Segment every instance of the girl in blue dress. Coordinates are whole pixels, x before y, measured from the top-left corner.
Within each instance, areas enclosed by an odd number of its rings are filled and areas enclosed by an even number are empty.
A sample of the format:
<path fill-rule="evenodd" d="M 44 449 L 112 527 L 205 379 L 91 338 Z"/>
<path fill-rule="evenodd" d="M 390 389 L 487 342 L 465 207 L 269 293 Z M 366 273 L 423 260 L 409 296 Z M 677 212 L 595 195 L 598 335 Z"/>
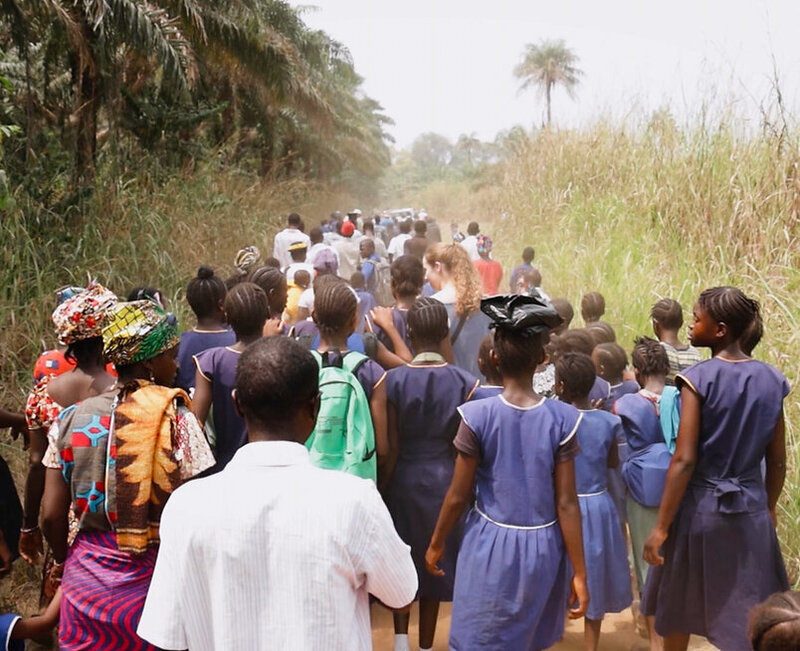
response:
<path fill-rule="evenodd" d="M 631 604 L 632 596 L 625 541 L 614 502 L 608 490 L 606 469 L 618 466 L 617 441 L 622 435 L 622 425 L 619 418 L 607 412 L 591 408 L 588 396 L 595 379 L 595 368 L 591 358 L 581 353 L 567 353 L 560 357 L 555 367 L 555 390 L 561 401 L 571 404 L 582 412 L 583 417 L 578 427 L 577 436 L 580 452 L 575 459 L 575 475 L 582 522 L 583 548 L 590 602 L 584 620 L 585 649 L 597 651 L 602 621 L 605 614 L 621 612 Z"/>
<path fill-rule="evenodd" d="M 572 569 L 572 601 L 577 602 L 569 617 L 583 617 L 588 601 L 581 535 L 581 519 L 575 485 L 574 458 L 578 450 L 575 435 L 582 415 L 570 405 L 540 397 L 532 389 L 532 375 L 544 356 L 543 341 L 550 329 L 562 322 L 556 311 L 536 296 L 494 296 L 481 301 L 481 310 L 490 317 L 496 332 L 492 356 L 504 380 L 503 394 L 464 404 L 459 409 L 462 420 L 454 443 L 458 453 L 453 479 L 444 500 L 425 559 L 428 572 L 441 577 L 445 572 L 438 564 L 444 554 L 447 537 L 475 496 L 474 505 L 468 514 L 456 569 L 450 640 L 450 649 L 546 649 L 562 638 L 566 611 L 570 597 L 570 562 Z"/>
<path fill-rule="evenodd" d="M 643 612 L 655 615 L 656 630 L 665 636 L 666 651 L 685 651 L 690 634 L 705 636 L 716 646 L 727 651 L 751 650 L 746 630 L 748 611 L 773 593 L 788 589 L 788 581 L 775 529 L 777 504 L 785 478 L 785 435 L 783 401 L 790 389 L 785 377 L 775 368 L 744 355 L 738 340 L 760 316 L 758 303 L 731 286 L 704 290 L 696 303 L 689 334 L 692 345 L 710 347 L 713 357 L 676 375 L 676 386 L 681 390 L 681 414 L 677 441 L 655 527 L 646 542 L 644 557 L 653 567 L 645 588 Z M 766 460 L 765 478 L 760 469 L 762 459 Z"/>
<path fill-rule="evenodd" d="M 479 383 L 477 378 L 444 360 L 442 346 L 449 334 L 447 312 L 443 304 L 433 299 L 424 297 L 416 300 L 407 313 L 408 331 L 417 354 L 411 363 L 388 371 L 386 379 L 390 447 L 396 461 L 386 495 L 386 502 L 399 535 L 410 547 L 419 580 L 419 645 L 421 650 L 430 649 L 433 644 L 440 601 L 452 601 L 456 560 L 461 536 L 457 531 L 448 539 L 441 565 L 445 571 L 445 576 L 433 576 L 426 572 L 424 558 L 442 502 L 452 479 L 456 456 L 453 441 L 459 426 L 458 406 L 471 399 Z M 408 650 L 409 611 L 394 613 L 395 651 Z"/>

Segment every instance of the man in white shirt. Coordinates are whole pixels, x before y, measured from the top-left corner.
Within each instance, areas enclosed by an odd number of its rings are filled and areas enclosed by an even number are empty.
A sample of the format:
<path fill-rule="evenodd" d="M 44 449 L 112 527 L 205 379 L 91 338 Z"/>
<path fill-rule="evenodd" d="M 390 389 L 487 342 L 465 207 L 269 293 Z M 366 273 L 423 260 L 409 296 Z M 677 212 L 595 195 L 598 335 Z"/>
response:
<path fill-rule="evenodd" d="M 468 224 L 467 232 L 468 234 L 466 238 L 459 244 L 466 250 L 472 261 L 480 259 L 477 246 L 477 237 L 480 232 L 478 223 L 473 221 Z"/>
<path fill-rule="evenodd" d="M 294 276 L 297 271 L 304 270 L 309 274 L 309 278 L 313 279 L 315 273 L 313 264 L 309 263 L 307 259 L 307 247 L 306 243 L 302 241 L 298 241 L 289 245 L 289 254 L 292 261 L 288 266 L 282 269 L 288 285 L 294 284 Z"/>
<path fill-rule="evenodd" d="M 358 270 L 358 266 L 360 262 L 360 250 L 359 243 L 361 238 L 355 236 L 355 226 L 353 222 L 349 221 L 345 221 L 341 226 L 339 231 L 342 238 L 334 242 L 332 246 L 338 254 L 339 262 L 338 275 L 349 282 L 353 273 Z"/>
<path fill-rule="evenodd" d="M 400 222 L 399 227 L 400 233 L 391 239 L 387 250 L 389 261 L 392 262 L 396 259 L 404 254 L 404 246 L 406 241 L 412 238 L 410 233 L 412 224 L 411 221 L 405 220 Z"/>
<path fill-rule="evenodd" d="M 333 247 L 325 243 L 324 242 L 324 235 L 320 227 L 314 227 L 309 232 L 309 234 L 311 245 L 307 255 L 307 260 L 312 266 L 315 265 L 316 254 L 323 250 L 327 250 L 331 251 L 336 260 L 337 268 L 338 269 L 339 256 Z"/>
<path fill-rule="evenodd" d="M 301 241 L 305 243 L 307 248 L 310 247 L 310 239 L 302 230 L 303 224 L 302 219 L 298 213 L 291 213 L 287 219 L 287 228 L 276 234 L 274 240 L 273 255 L 280 263 L 280 267 L 284 268 L 293 262 L 289 253 L 289 247 L 293 244 Z"/>
<path fill-rule="evenodd" d="M 302 650 L 372 649 L 369 593 L 391 608 L 401 608 L 412 602 L 419 584 L 409 550 L 396 533 L 390 516 L 373 483 L 344 473 L 312 467 L 304 443 L 314 428 L 319 405 L 317 362 L 301 344 L 285 337 L 271 337 L 253 343 L 242 353 L 237 370 L 234 403 L 246 422 L 250 443 L 240 449 L 222 473 L 188 483 L 172 495 L 162 515 L 158 558 L 137 634 L 162 649 L 269 649 Z"/>

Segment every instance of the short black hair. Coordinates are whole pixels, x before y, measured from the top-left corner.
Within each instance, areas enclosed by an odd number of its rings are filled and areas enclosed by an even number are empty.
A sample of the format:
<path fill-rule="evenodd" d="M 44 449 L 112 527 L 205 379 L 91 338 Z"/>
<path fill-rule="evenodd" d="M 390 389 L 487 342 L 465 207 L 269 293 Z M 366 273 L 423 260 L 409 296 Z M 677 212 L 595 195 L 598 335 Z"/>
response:
<path fill-rule="evenodd" d="M 246 421 L 257 422 L 269 426 L 279 425 L 290 422 L 301 405 L 318 394 L 319 367 L 313 356 L 303 345 L 287 337 L 261 338 L 245 348 L 237 364 L 235 387 L 237 401 Z"/>
<path fill-rule="evenodd" d="M 162 292 L 156 288 L 148 286 L 136 286 L 128 293 L 127 300 L 129 302 L 141 300 L 149 300 L 154 301 L 164 308 L 164 297 Z"/>
<path fill-rule="evenodd" d="M 662 375 L 666 376 L 670 370 L 669 359 L 665 349 L 659 342 L 652 338 L 643 336 L 635 339 L 634 346 L 631 357 L 633 366 L 638 372 L 640 376 L 649 377 Z"/>
<path fill-rule="evenodd" d="M 614 342 L 599 343 L 594 350 L 594 354 L 607 370 L 608 374 L 612 377 L 621 377 L 628 363 L 626 351 L 618 344 Z"/>
<path fill-rule="evenodd" d="M 448 315 L 444 304 L 437 300 L 429 297 L 419 297 L 408 311 L 407 324 L 412 340 L 420 344 L 438 344 L 449 335 Z"/>
<path fill-rule="evenodd" d="M 404 255 L 397 258 L 392 262 L 390 270 L 391 276 L 391 286 L 393 294 L 397 297 L 415 297 L 420 294 L 425 281 L 425 271 L 421 260 L 415 256 L 411 255 Z"/>
<path fill-rule="evenodd" d="M 241 282 L 233 287 L 227 294 L 224 304 L 227 322 L 235 332 L 238 339 L 255 336 L 261 333 L 269 315 L 269 311 L 266 295 L 262 288 L 251 282 Z"/>
<path fill-rule="evenodd" d="M 281 266 L 280 262 L 277 258 L 270 256 L 265 259 L 263 265 L 265 267 L 269 267 L 274 268 L 280 270 Z"/>
<path fill-rule="evenodd" d="M 605 300 L 602 294 L 598 292 L 589 292 L 582 297 L 581 304 L 581 312 L 585 320 L 597 321 L 605 314 Z"/>
<path fill-rule="evenodd" d="M 297 213 L 292 213 L 288 215 L 287 220 L 288 225 L 293 227 L 298 228 L 302 225 L 302 220 L 301 216 Z"/>
<path fill-rule="evenodd" d="M 414 224 L 414 229 L 415 233 L 421 236 L 425 235 L 427 231 L 427 223 L 423 220 L 417 220 Z"/>
<path fill-rule="evenodd" d="M 565 298 L 559 297 L 552 299 L 551 303 L 554 308 L 562 318 L 564 322 L 562 327 L 568 328 L 574 317 L 574 310 L 570 302 Z"/>
<path fill-rule="evenodd" d="M 307 288 L 311 281 L 311 275 L 307 270 L 301 269 L 295 272 L 294 277 L 294 284 L 299 287 L 303 288 Z"/>
<path fill-rule="evenodd" d="M 586 329 L 592 338 L 595 345 L 596 346 L 603 343 L 612 343 L 616 342 L 616 335 L 612 326 L 606 322 L 602 321 L 593 321 L 587 325 Z"/>
<path fill-rule="evenodd" d="M 522 254 L 522 258 L 525 263 L 530 264 L 534 259 L 535 255 L 535 251 L 533 247 L 529 246 L 523 250 Z"/>
<path fill-rule="evenodd" d="M 684 322 L 682 306 L 675 299 L 664 298 L 655 303 L 651 309 L 651 318 L 665 328 L 672 330 L 680 329 Z"/>
<path fill-rule="evenodd" d="M 497 366 L 503 378 L 524 372 L 533 372 L 544 358 L 543 338 L 547 336 L 547 333 L 528 334 L 524 332 L 505 329 L 495 329 L 494 348 L 497 359 Z"/>
<path fill-rule="evenodd" d="M 563 383 L 564 387 L 561 399 L 567 402 L 584 399 L 588 396 L 596 380 L 596 370 L 591 358 L 587 355 L 582 353 L 565 353 L 559 357 L 555 364 L 556 381 Z"/>
<path fill-rule="evenodd" d="M 322 229 L 316 226 L 311 228 L 309 232 L 309 237 L 312 244 L 319 243 L 323 242 L 323 236 Z"/>
<path fill-rule="evenodd" d="M 467 227 L 467 231 L 468 235 L 472 236 L 477 235 L 480 231 L 479 225 L 476 221 L 471 221 Z"/>
<path fill-rule="evenodd" d="M 359 271 L 355 271 L 351 276 L 350 281 L 350 285 L 355 289 L 364 289 L 365 285 L 365 279 L 363 273 Z"/>
<path fill-rule="evenodd" d="M 71 360 L 78 364 L 88 363 L 93 361 L 104 363 L 103 352 L 103 338 L 100 336 L 74 341 L 68 345 L 64 355 L 67 360 Z"/>
<path fill-rule="evenodd" d="M 204 265 L 199 268 L 196 276 L 188 283 L 186 291 L 186 299 L 197 318 L 201 318 L 213 315 L 220 303 L 225 298 L 227 291 L 226 286 L 222 279 L 215 275 L 214 271 L 210 266 Z"/>
<path fill-rule="evenodd" d="M 582 353 L 590 356 L 594 348 L 594 342 L 591 336 L 586 329 L 570 329 L 557 336 L 554 341 L 554 345 L 560 356 L 566 353 Z"/>
<path fill-rule="evenodd" d="M 406 234 L 410 233 L 411 229 L 411 222 L 407 220 L 403 220 L 405 221 L 400 222 L 399 229 L 401 234 Z"/>

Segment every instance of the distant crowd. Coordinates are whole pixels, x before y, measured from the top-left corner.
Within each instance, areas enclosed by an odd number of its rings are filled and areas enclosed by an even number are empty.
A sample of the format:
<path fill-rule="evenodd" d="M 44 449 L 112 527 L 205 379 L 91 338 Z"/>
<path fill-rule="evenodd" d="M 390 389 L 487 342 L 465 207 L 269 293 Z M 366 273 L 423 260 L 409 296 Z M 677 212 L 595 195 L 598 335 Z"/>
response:
<path fill-rule="evenodd" d="M 0 424 L 23 440 L 30 459 L 22 504 L 7 465 L 0 462 L 0 574 L 7 574 L 18 556 L 42 569 L 41 615 L 0 614 L 0 637 L 11 650 L 57 630 L 59 649 L 372 649 L 371 609 L 392 610 L 395 651 L 408 651 L 411 604 L 418 601 L 419 650 L 433 649 L 441 602 L 453 602 L 448 644 L 451 649 L 548 649 L 563 637 L 566 619 L 583 618 L 586 650 L 598 650 L 604 615 L 632 609 L 634 622 L 652 649 L 685 650 L 693 633 L 726 651 L 800 649 L 800 597 L 791 591 L 775 528 L 787 462 L 783 403 L 790 386 L 779 370 L 752 357 L 764 329 L 758 302 L 731 286 L 707 288 L 693 304 L 685 343 L 683 306 L 667 296 L 651 305 L 652 333 L 639 333 L 629 349 L 606 320 L 606 299 L 592 287 L 580 297 L 580 328 L 571 301 L 546 293 L 532 246 L 521 248 L 521 260 L 507 275 L 492 254 L 493 239 L 473 220 L 463 234 L 453 222 L 448 237 L 424 210 L 385 211 L 368 218 L 356 209 L 344 215 L 337 211 L 309 230 L 296 212 L 275 236 L 271 258 L 249 244 L 236 254 L 230 275 L 202 265 L 185 290 L 196 324 L 182 333 L 163 293 L 149 280 L 122 299 L 98 282 L 58 290 L 53 322 L 59 345 L 36 360 L 25 413 L 0 410 Z"/>

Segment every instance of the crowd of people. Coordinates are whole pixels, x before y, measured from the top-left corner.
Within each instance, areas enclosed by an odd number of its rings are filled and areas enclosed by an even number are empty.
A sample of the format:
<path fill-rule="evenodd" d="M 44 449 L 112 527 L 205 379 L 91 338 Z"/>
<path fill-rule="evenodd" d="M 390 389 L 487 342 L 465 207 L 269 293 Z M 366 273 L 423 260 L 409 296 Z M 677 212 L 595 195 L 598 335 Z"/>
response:
<path fill-rule="evenodd" d="M 693 306 L 688 343 L 682 342 L 683 307 L 666 297 L 651 306 L 653 337 L 642 332 L 628 351 L 606 320 L 603 294 L 591 290 L 580 297 L 581 328 L 569 299 L 547 295 L 530 246 L 501 289 L 504 268 L 492 256 L 492 239 L 474 222 L 444 243 L 438 223 L 423 211 L 403 217 L 384 212 L 368 220 L 357 210 L 332 216 L 309 230 L 295 212 L 276 236 L 271 258 L 252 245 L 240 249 L 226 278 L 204 264 L 185 290 L 196 324 L 183 332 L 160 290 L 137 286 L 122 300 L 100 283 L 59 289 L 53 323 L 60 346 L 37 359 L 25 414 L 0 410 L 0 424 L 25 441 L 30 461 L 21 505 L 6 464 L 0 463 L 0 573 L 7 573 L 16 557 L 43 566 L 41 615 L 0 615 L 0 636 L 10 650 L 57 627 L 60 649 L 371 649 L 371 608 L 392 609 L 395 651 L 408 651 L 411 604 L 418 601 L 420 651 L 433 648 L 441 602 L 452 602 L 451 649 L 547 649 L 562 639 L 566 619 L 583 618 L 586 650 L 598 649 L 604 615 L 632 608 L 651 649 L 686 650 L 690 634 L 701 635 L 723 651 L 796 649 L 800 643 L 800 599 L 790 589 L 775 528 L 786 463 L 783 404 L 790 387 L 780 371 L 751 357 L 764 331 L 758 303 L 734 287 L 707 288 Z"/>

